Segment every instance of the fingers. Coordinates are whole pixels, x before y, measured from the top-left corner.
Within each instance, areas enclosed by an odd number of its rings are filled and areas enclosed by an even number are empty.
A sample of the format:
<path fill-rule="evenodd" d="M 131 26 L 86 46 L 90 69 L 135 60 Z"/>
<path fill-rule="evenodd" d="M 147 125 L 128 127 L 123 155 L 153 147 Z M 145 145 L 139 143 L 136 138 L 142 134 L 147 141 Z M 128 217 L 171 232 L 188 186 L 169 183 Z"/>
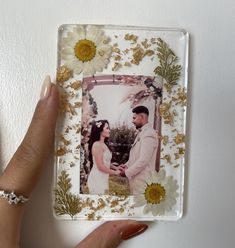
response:
<path fill-rule="evenodd" d="M 9 191 L 15 190 L 16 193 L 28 196 L 31 192 L 37 181 L 42 168 L 50 153 L 54 142 L 54 135 L 56 122 L 58 111 L 59 99 L 58 92 L 55 85 L 51 84 L 49 76 L 47 77 L 42 88 L 41 98 L 38 103 L 30 125 L 25 137 L 4 172 L 0 179 L 0 188 Z"/>
<path fill-rule="evenodd" d="M 148 227 L 146 224 L 144 224 L 134 221 L 126 220 L 124 221 L 115 221 L 107 222 L 102 225 L 99 227 L 85 238 L 80 244 L 75 247 L 78 248 L 88 248 L 92 247 L 107 248 L 116 248 L 124 240 L 130 239 L 131 238 L 144 232 Z"/>

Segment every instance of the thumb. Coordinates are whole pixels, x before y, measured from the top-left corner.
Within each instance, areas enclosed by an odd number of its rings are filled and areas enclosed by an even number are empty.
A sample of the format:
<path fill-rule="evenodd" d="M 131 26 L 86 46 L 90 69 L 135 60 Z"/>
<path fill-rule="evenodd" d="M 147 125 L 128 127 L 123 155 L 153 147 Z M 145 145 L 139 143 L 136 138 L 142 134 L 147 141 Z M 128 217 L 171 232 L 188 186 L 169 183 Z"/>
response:
<path fill-rule="evenodd" d="M 28 130 L 25 137 L 2 175 L 0 179 L 0 188 L 22 194 L 25 196 L 29 195 L 33 189 L 39 177 L 41 170 L 51 151 L 54 141 L 54 135 L 56 122 L 58 111 L 59 97 L 57 89 L 55 85 L 51 84 L 50 77 L 47 75 L 42 88 L 41 98 L 36 107 L 35 112 Z"/>
<path fill-rule="evenodd" d="M 126 240 L 131 238 L 144 232 L 148 227 L 147 225 L 136 221 L 125 220 L 123 221 L 113 221 L 107 222 L 103 224 L 86 237 L 82 242 L 75 247 L 78 248 L 88 248 L 92 247 L 103 248 L 115 248 L 119 246 L 123 240 Z"/>

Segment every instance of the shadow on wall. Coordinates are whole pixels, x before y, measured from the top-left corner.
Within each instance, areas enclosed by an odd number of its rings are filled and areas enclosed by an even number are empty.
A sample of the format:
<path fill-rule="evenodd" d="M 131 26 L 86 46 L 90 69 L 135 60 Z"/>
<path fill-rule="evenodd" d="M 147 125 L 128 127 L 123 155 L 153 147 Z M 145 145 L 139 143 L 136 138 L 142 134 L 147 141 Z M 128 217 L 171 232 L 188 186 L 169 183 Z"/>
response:
<path fill-rule="evenodd" d="M 188 200 L 189 182 L 189 178 L 190 158 L 190 152 L 191 140 L 188 138 L 193 136 L 191 136 L 192 114 L 191 108 L 193 100 L 192 95 L 192 85 L 194 85 L 193 80 L 192 82 L 193 76 L 193 71 L 194 61 L 191 59 L 195 57 L 194 55 L 193 57 L 194 45 L 194 37 L 192 37 L 192 32 L 191 34 L 189 29 L 190 37 L 189 49 L 188 54 L 189 52 L 188 71 L 188 78 L 187 99 L 189 99 L 187 102 L 187 111 L 186 124 L 187 122 L 186 131 L 186 138 L 187 136 L 186 143 L 185 166 L 184 177 L 184 193 L 183 212 L 183 216 L 186 216 L 188 208 Z"/>

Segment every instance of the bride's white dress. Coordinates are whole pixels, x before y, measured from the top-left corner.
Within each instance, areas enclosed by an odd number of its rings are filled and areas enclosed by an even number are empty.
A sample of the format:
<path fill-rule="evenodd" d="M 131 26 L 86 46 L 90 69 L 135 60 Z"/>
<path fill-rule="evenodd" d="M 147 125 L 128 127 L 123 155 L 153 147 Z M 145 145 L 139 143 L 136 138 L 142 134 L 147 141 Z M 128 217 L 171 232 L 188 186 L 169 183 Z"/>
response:
<path fill-rule="evenodd" d="M 109 174 L 107 173 L 105 173 L 99 170 L 96 164 L 94 157 L 93 158 L 93 166 L 88 177 L 88 181 L 87 182 L 89 190 L 89 194 L 103 194 L 109 190 Z M 111 153 L 108 149 L 103 152 L 103 161 L 104 165 L 108 168 L 110 168 L 111 161 L 112 155 Z"/>

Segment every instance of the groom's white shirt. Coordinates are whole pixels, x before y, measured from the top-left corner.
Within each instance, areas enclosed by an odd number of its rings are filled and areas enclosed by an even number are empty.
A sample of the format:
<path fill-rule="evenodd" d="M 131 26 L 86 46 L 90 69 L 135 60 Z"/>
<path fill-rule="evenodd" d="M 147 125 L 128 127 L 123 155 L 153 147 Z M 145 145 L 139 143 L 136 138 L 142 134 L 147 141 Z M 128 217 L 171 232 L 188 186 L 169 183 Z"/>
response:
<path fill-rule="evenodd" d="M 155 170 L 156 158 L 157 151 L 158 145 L 158 140 L 156 135 L 156 131 L 147 123 L 142 127 L 135 140 L 130 151 L 129 158 L 129 159 L 125 165 L 127 166 L 125 173 L 129 180 L 130 186 L 131 194 L 137 194 L 136 183 L 139 179 L 144 179 L 147 172 Z"/>

